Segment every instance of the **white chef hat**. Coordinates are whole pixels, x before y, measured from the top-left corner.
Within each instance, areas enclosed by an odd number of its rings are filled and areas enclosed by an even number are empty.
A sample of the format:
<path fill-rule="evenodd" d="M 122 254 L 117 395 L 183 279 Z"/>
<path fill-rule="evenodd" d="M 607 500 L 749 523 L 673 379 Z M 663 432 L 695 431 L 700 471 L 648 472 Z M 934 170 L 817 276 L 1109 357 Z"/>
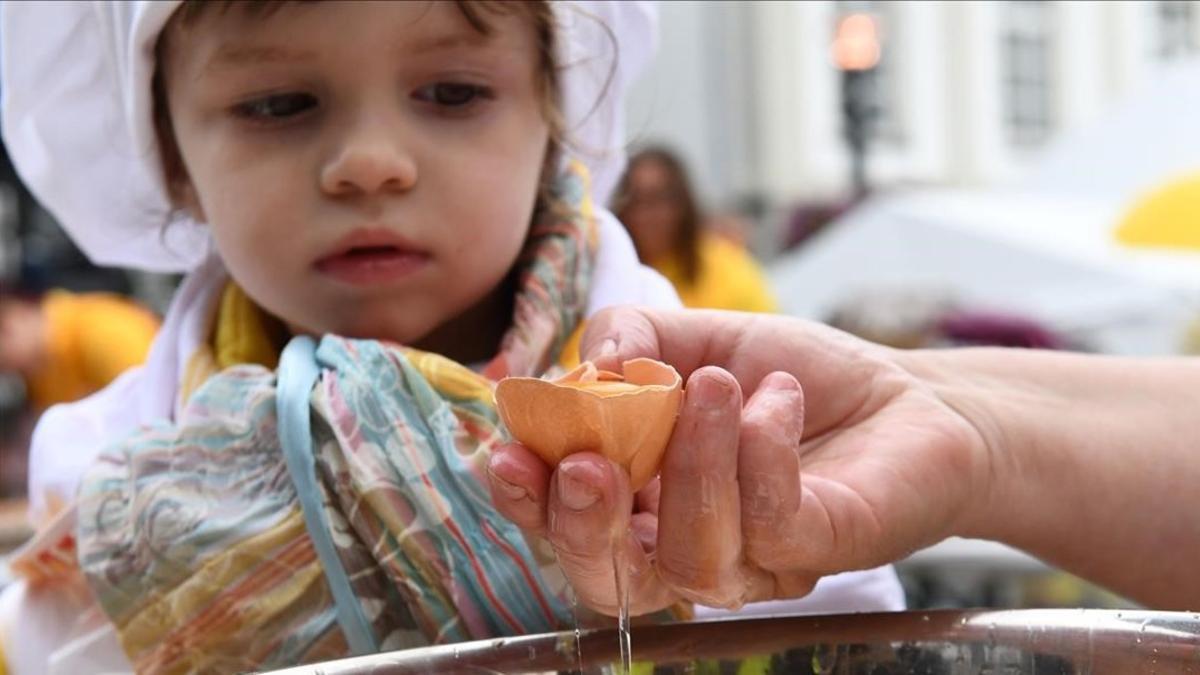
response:
<path fill-rule="evenodd" d="M 62 1 L 0 2 L 0 89 L 4 143 L 22 179 L 95 263 L 165 272 L 190 270 L 208 255 L 211 245 L 206 229 L 173 211 L 166 190 L 154 128 L 151 83 L 156 39 L 181 0 Z M 597 205 L 605 204 L 625 164 L 623 102 L 625 89 L 656 47 L 656 12 L 649 2 L 557 1 L 553 3 L 559 34 L 558 56 L 562 71 L 563 109 L 568 137 L 591 172 L 593 197 Z"/>

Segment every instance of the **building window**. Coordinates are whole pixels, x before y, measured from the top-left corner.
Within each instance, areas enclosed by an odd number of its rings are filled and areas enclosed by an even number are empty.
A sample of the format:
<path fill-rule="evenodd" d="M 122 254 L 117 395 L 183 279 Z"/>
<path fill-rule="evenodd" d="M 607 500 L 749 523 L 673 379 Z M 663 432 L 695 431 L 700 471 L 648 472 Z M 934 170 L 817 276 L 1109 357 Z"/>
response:
<path fill-rule="evenodd" d="M 900 119 L 898 61 L 898 27 L 896 3 L 867 0 L 841 0 L 836 3 L 835 24 L 848 15 L 859 13 L 869 14 L 875 21 L 878 28 L 880 40 L 880 55 L 878 64 L 869 71 L 870 83 L 863 89 L 870 92 L 872 108 L 876 111 L 867 133 L 872 140 L 891 145 L 902 145 L 905 136 L 903 125 Z"/>
<path fill-rule="evenodd" d="M 1194 0 L 1163 0 L 1153 3 L 1155 15 L 1153 23 L 1157 33 L 1155 42 L 1157 54 L 1162 60 L 1170 60 L 1200 53 L 1200 9 Z"/>
<path fill-rule="evenodd" d="M 1055 112 L 1053 108 L 1053 92 L 1054 86 L 1052 64 L 1053 49 L 1051 23 L 1053 19 L 1051 7 L 1045 2 L 1010 1 L 1005 3 L 1002 38 L 1002 75 L 1004 122 L 1010 143 L 1021 148 L 1032 148 L 1042 145 L 1055 128 Z"/>

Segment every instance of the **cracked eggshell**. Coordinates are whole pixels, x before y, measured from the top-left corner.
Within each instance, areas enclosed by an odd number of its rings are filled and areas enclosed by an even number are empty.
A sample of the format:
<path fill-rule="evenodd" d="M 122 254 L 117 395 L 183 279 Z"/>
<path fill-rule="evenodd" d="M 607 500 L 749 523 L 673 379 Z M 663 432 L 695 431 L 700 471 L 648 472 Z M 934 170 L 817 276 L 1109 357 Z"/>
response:
<path fill-rule="evenodd" d="M 641 358 L 625 362 L 622 375 L 598 370 L 588 361 L 554 381 L 534 378 L 506 378 L 497 385 L 495 396 L 500 416 L 512 436 L 553 467 L 570 454 L 587 451 L 600 453 L 629 471 L 633 491 L 639 490 L 656 475 L 682 403 L 682 379 L 674 368 L 656 360 Z"/>

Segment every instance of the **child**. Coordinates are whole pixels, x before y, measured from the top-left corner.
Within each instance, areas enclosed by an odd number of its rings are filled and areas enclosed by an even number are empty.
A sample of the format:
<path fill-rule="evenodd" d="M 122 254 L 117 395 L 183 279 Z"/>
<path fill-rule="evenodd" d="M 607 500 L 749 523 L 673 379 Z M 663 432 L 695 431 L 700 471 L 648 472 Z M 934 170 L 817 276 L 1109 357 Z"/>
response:
<path fill-rule="evenodd" d="M 35 435 L 30 482 L 34 516 L 49 522 L 17 569 L 27 578 L 0 603 L 1 642 L 17 672 L 96 670 L 97 664 L 155 672 L 262 668 L 353 653 L 561 627 L 571 620 L 548 560 L 491 509 L 480 473 L 489 448 L 503 436 L 490 401 L 490 382 L 507 375 L 540 374 L 564 359 L 584 317 L 616 303 L 678 304 L 667 283 L 640 265 L 618 222 L 600 208 L 622 169 L 620 93 L 652 42 L 652 16 L 641 3 L 496 3 L 465 0 L 441 3 L 7 3 L 3 15 L 4 133 L 22 176 L 95 261 L 188 272 L 145 367 L 83 402 L 50 410 Z M 80 601 L 61 589 L 81 572 L 88 586 Z"/>

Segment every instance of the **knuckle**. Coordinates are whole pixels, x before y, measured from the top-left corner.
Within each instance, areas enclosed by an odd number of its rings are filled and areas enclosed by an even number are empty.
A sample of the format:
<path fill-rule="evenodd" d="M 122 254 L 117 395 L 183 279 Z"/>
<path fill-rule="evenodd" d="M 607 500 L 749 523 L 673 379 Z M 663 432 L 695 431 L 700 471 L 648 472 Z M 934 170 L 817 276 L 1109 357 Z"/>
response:
<path fill-rule="evenodd" d="M 569 518 L 560 517 L 552 510 L 549 515 L 549 520 L 546 535 L 560 558 L 583 561 L 604 559 L 603 554 L 608 551 L 610 543 L 605 533 L 593 530 Z"/>
<path fill-rule="evenodd" d="M 744 443 L 792 448 L 799 444 L 802 431 L 802 420 L 797 408 L 784 399 L 791 398 L 784 392 L 764 397 L 756 404 L 745 411 L 742 421 L 741 435 Z"/>
<path fill-rule="evenodd" d="M 762 569 L 772 571 L 782 571 L 796 568 L 798 562 L 795 555 L 792 551 L 785 548 L 763 543 L 765 544 L 751 544 L 747 546 L 746 554 L 747 562 Z"/>
<path fill-rule="evenodd" d="M 719 570 L 708 569 L 680 556 L 667 557 L 658 560 L 658 572 L 664 583 L 676 593 L 689 600 L 709 607 L 728 608 L 736 608 L 744 604 L 745 593 L 739 580 L 729 578 L 730 575 Z"/>

